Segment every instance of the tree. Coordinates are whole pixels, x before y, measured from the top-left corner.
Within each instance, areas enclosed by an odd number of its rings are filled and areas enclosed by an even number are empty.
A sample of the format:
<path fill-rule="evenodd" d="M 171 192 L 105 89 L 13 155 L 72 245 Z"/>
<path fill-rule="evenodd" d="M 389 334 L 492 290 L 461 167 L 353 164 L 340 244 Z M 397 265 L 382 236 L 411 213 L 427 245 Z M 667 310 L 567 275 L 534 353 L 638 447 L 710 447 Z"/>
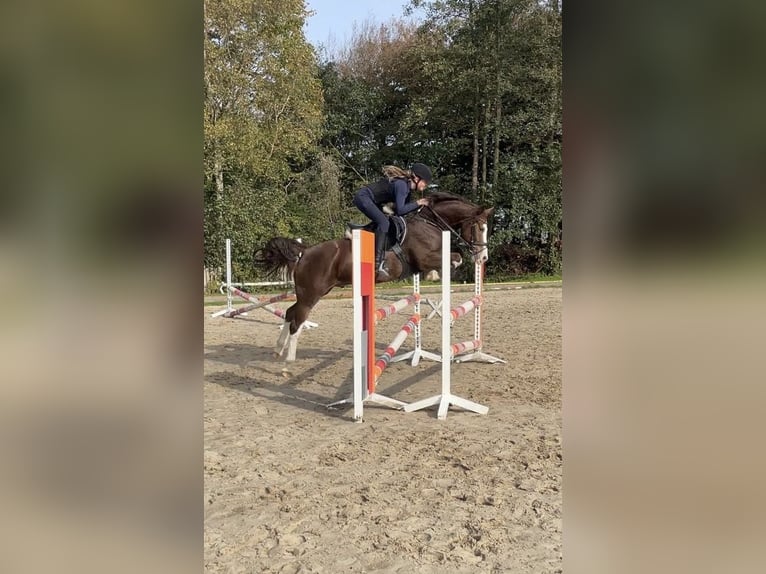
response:
<path fill-rule="evenodd" d="M 541 250 L 545 271 L 554 272 L 560 269 L 561 252 L 552 238 L 558 236 L 561 219 L 561 101 L 561 15 L 559 3 L 530 0 L 413 0 L 413 6 L 425 9 L 427 17 L 423 26 L 431 37 L 441 37 L 443 50 L 430 50 L 431 84 L 436 95 L 431 111 L 430 124 L 446 126 L 442 141 L 450 141 L 451 178 L 442 178 L 450 190 L 498 206 L 492 245 L 515 242 Z"/>
<path fill-rule="evenodd" d="M 207 265 L 220 266 L 225 236 L 233 239 L 235 251 L 233 255 L 237 275 L 247 274 L 253 245 L 279 231 L 287 232 L 288 185 L 306 162 L 316 143 L 321 125 L 321 96 L 313 50 L 304 38 L 302 29 L 307 13 L 302 0 L 206 0 L 204 7 L 205 106 L 204 111 L 205 146 L 205 259 Z"/>
<path fill-rule="evenodd" d="M 368 22 L 354 28 L 352 38 L 344 48 L 336 51 L 334 61 L 323 63 L 321 75 L 324 87 L 326 116 L 325 133 L 322 142 L 340 158 L 345 168 L 344 182 L 351 189 L 380 176 L 381 165 L 394 163 L 403 166 L 412 161 L 413 141 L 411 135 L 402 125 L 412 99 L 409 94 L 415 73 L 407 67 L 408 55 L 417 39 L 416 32 L 405 20 L 393 19 L 389 22 L 378 25 Z"/>
<path fill-rule="evenodd" d="M 206 212 L 205 243 L 208 264 L 219 262 L 224 236 L 235 241 L 235 273 L 248 269 L 252 245 L 280 233 L 300 237 L 309 243 L 340 236 L 343 222 L 356 217 L 350 198 L 360 186 L 379 177 L 383 164 L 406 166 L 416 160 L 432 166 L 438 187 L 496 207 L 491 257 L 488 272 L 502 271 L 502 254 L 531 253 L 526 260 L 540 262 L 543 272 L 560 270 L 561 190 L 561 4 L 539 0 L 412 0 L 413 7 L 422 8 L 425 17 L 418 27 L 411 20 L 393 19 L 380 25 L 368 22 L 355 28 L 350 41 L 319 62 L 300 31 L 307 12 L 300 0 L 260 0 L 253 5 L 242 0 L 207 0 L 205 7 L 205 200 Z M 511 243 L 524 249 L 507 249 Z"/>

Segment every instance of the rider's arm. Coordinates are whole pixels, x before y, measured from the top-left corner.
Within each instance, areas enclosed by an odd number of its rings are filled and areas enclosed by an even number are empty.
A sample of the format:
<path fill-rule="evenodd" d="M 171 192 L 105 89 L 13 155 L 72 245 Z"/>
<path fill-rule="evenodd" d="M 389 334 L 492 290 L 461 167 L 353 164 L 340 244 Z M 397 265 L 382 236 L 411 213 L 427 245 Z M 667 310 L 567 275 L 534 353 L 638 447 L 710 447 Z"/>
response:
<path fill-rule="evenodd" d="M 410 193 L 409 183 L 408 180 L 402 179 L 397 179 L 393 181 L 396 212 L 399 215 L 404 215 L 419 208 L 419 204 L 416 202 L 405 203 Z"/>

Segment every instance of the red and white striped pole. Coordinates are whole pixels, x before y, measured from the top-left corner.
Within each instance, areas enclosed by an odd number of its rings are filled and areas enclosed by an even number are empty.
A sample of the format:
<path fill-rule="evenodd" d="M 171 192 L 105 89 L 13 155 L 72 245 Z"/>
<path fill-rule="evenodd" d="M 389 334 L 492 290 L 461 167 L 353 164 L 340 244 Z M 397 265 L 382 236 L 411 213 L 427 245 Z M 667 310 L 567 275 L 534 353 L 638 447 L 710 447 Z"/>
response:
<path fill-rule="evenodd" d="M 376 361 L 374 369 L 374 378 L 376 382 L 390 362 L 393 357 L 402 344 L 414 329 L 420 321 L 420 316 L 416 314 L 411 316 L 409 320 L 404 324 L 398 334 L 387 348 L 382 356 Z"/>
<path fill-rule="evenodd" d="M 245 300 L 253 303 L 253 306 L 247 306 L 250 310 L 259 308 L 285 299 L 293 296 L 295 293 L 290 292 L 279 294 L 266 299 L 260 299 L 248 293 L 244 292 L 233 286 L 228 286 L 228 288 L 232 293 Z"/>
<path fill-rule="evenodd" d="M 378 321 L 382 320 L 389 316 L 399 312 L 410 305 L 420 301 L 420 295 L 414 292 L 413 294 L 385 307 L 381 307 L 375 311 L 375 320 Z"/>
<path fill-rule="evenodd" d="M 472 310 L 479 307 L 482 302 L 482 295 L 477 295 L 477 296 L 457 307 L 451 310 L 451 319 L 454 320 L 466 314 Z"/>
<path fill-rule="evenodd" d="M 457 355 L 468 351 L 477 349 L 481 348 L 481 344 L 482 344 L 480 340 L 472 340 L 454 344 L 450 345 L 451 354 L 451 358 L 453 358 Z"/>

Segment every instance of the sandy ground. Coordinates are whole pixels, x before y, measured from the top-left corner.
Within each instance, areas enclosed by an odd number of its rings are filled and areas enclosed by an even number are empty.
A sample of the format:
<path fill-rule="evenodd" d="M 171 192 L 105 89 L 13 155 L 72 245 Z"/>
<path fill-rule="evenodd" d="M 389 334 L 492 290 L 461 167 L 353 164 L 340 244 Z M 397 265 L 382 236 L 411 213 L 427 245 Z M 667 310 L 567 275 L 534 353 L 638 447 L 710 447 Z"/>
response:
<path fill-rule="evenodd" d="M 561 328 L 561 287 L 487 291 L 484 313 L 485 351 L 509 361 L 505 364 L 454 364 L 452 393 L 490 407 L 486 416 L 451 408 L 445 421 L 436 420 L 435 407 L 410 414 L 374 405 L 365 406 L 364 423 L 353 423 L 351 409 L 329 410 L 324 405 L 351 396 L 352 364 L 352 311 L 350 299 L 324 299 L 310 316 L 320 327 L 303 333 L 289 377 L 282 370 L 286 365 L 272 356 L 280 320 L 260 310 L 243 319 L 209 318 L 214 308 L 205 307 L 205 453 L 205 572 L 258 573 L 555 573 L 562 569 Z M 413 368 L 407 362 L 391 364 L 381 379 L 377 391 L 409 403 L 440 393 L 439 364 L 426 361 Z M 378 324 L 378 348 L 382 351 L 406 319 L 402 313 Z M 439 352 L 440 318 L 424 321 L 424 349 Z M 455 322 L 453 342 L 471 338 L 472 314 Z M 454 305 L 471 297 L 453 294 Z"/>

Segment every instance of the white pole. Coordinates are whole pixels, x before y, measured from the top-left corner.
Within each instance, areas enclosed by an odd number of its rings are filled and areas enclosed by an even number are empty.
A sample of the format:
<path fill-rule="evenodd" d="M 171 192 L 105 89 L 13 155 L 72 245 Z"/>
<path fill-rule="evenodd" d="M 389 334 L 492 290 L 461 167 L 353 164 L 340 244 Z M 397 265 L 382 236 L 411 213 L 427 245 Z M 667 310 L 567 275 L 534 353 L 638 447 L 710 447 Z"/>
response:
<path fill-rule="evenodd" d="M 225 241 L 226 257 L 226 276 L 227 298 L 227 312 L 232 310 L 232 295 L 230 290 L 228 289 L 231 285 L 231 241 L 228 237 Z"/>
<path fill-rule="evenodd" d="M 230 288 L 232 284 L 231 279 L 231 244 L 230 239 L 226 238 L 225 241 L 226 276 L 226 283 L 221 287 L 226 289 L 227 301 L 227 305 L 226 309 L 218 311 L 212 314 L 211 317 L 217 317 L 231 313 L 233 310 L 232 294 Z"/>
<path fill-rule="evenodd" d="M 451 294 L 450 237 L 449 232 L 442 232 L 442 274 L 441 278 L 442 284 L 442 334 L 441 353 L 442 395 L 437 414 L 437 419 L 445 419 L 449 405 L 451 394 L 451 315 L 448 311 L 451 309 Z"/>
<path fill-rule="evenodd" d="M 483 293 L 484 263 L 476 260 L 474 272 L 474 297 L 482 297 L 481 302 L 474 307 L 474 340 L 480 341 L 480 346 L 471 353 L 454 357 L 455 362 L 459 363 L 473 361 L 492 363 L 506 363 L 506 361 L 486 353 L 482 350 L 484 342 L 482 339 L 481 324 L 481 310 L 484 303 Z"/>
<path fill-rule="evenodd" d="M 368 352 L 370 348 L 374 349 L 375 341 L 369 334 L 373 327 L 375 313 L 373 309 L 367 319 L 368 330 L 363 331 L 365 320 L 364 314 L 365 304 L 362 293 L 362 230 L 352 230 L 352 286 L 354 315 L 353 324 L 353 343 L 354 347 L 353 360 L 353 390 L 351 398 L 337 401 L 326 406 L 330 408 L 343 404 L 353 403 L 355 422 L 363 422 L 363 404 L 367 401 L 374 402 L 398 409 L 402 409 L 407 403 L 375 393 L 368 388 L 368 374 L 373 372 L 374 364 L 368 364 Z M 370 275 L 369 279 L 373 287 L 367 307 L 374 301 L 374 277 Z M 371 261 L 367 266 L 369 273 L 374 273 L 374 266 Z"/>
<path fill-rule="evenodd" d="M 354 420 L 358 422 L 362 420 L 363 414 L 363 402 L 367 395 L 366 380 L 363 370 L 363 357 L 367 358 L 367 342 L 362 340 L 363 320 L 363 302 L 361 292 L 361 235 L 359 230 L 352 230 L 352 284 L 354 317 L 353 322 L 353 338 L 354 344 L 353 359 L 354 381 L 353 399 L 354 409 Z M 368 370 L 372 365 L 367 365 Z"/>
<path fill-rule="evenodd" d="M 423 409 L 438 404 L 437 418 L 442 420 L 446 418 L 449 406 L 453 405 L 480 414 L 488 413 L 488 407 L 452 394 L 451 389 L 451 370 L 452 362 L 451 357 L 452 351 L 450 341 L 451 337 L 450 328 L 451 323 L 450 280 L 450 232 L 443 232 L 442 241 L 442 339 L 441 394 L 412 403 L 404 407 L 405 412 L 411 412 Z"/>
<path fill-rule="evenodd" d="M 475 286 L 474 293 L 478 298 L 483 292 L 483 277 L 484 263 L 476 259 L 475 266 Z M 474 307 L 474 339 L 481 341 L 481 304 Z"/>
<path fill-rule="evenodd" d="M 415 335 L 414 339 L 415 343 L 415 351 L 421 349 L 421 325 L 419 321 L 415 328 Z M 413 275 L 413 292 L 420 295 L 420 273 L 418 273 Z M 414 307 L 414 314 L 420 315 L 421 310 L 420 307 L 420 297 L 418 297 Z M 412 366 L 416 366 L 419 361 L 419 357 L 416 351 L 413 356 L 412 362 Z"/>
<path fill-rule="evenodd" d="M 390 362 L 396 362 L 411 359 L 411 366 L 417 366 L 421 358 L 423 358 L 437 362 L 441 361 L 441 357 L 434 353 L 422 349 L 422 338 L 421 323 L 417 322 L 414 333 L 414 349 L 393 357 Z M 414 305 L 414 313 L 420 316 L 420 307 L 422 298 L 420 296 L 420 281 L 421 273 L 413 274 L 413 295 L 417 295 L 418 298 Z M 430 318 L 433 314 L 433 311 L 429 316 Z M 432 303 L 432 309 L 435 309 Z"/>

